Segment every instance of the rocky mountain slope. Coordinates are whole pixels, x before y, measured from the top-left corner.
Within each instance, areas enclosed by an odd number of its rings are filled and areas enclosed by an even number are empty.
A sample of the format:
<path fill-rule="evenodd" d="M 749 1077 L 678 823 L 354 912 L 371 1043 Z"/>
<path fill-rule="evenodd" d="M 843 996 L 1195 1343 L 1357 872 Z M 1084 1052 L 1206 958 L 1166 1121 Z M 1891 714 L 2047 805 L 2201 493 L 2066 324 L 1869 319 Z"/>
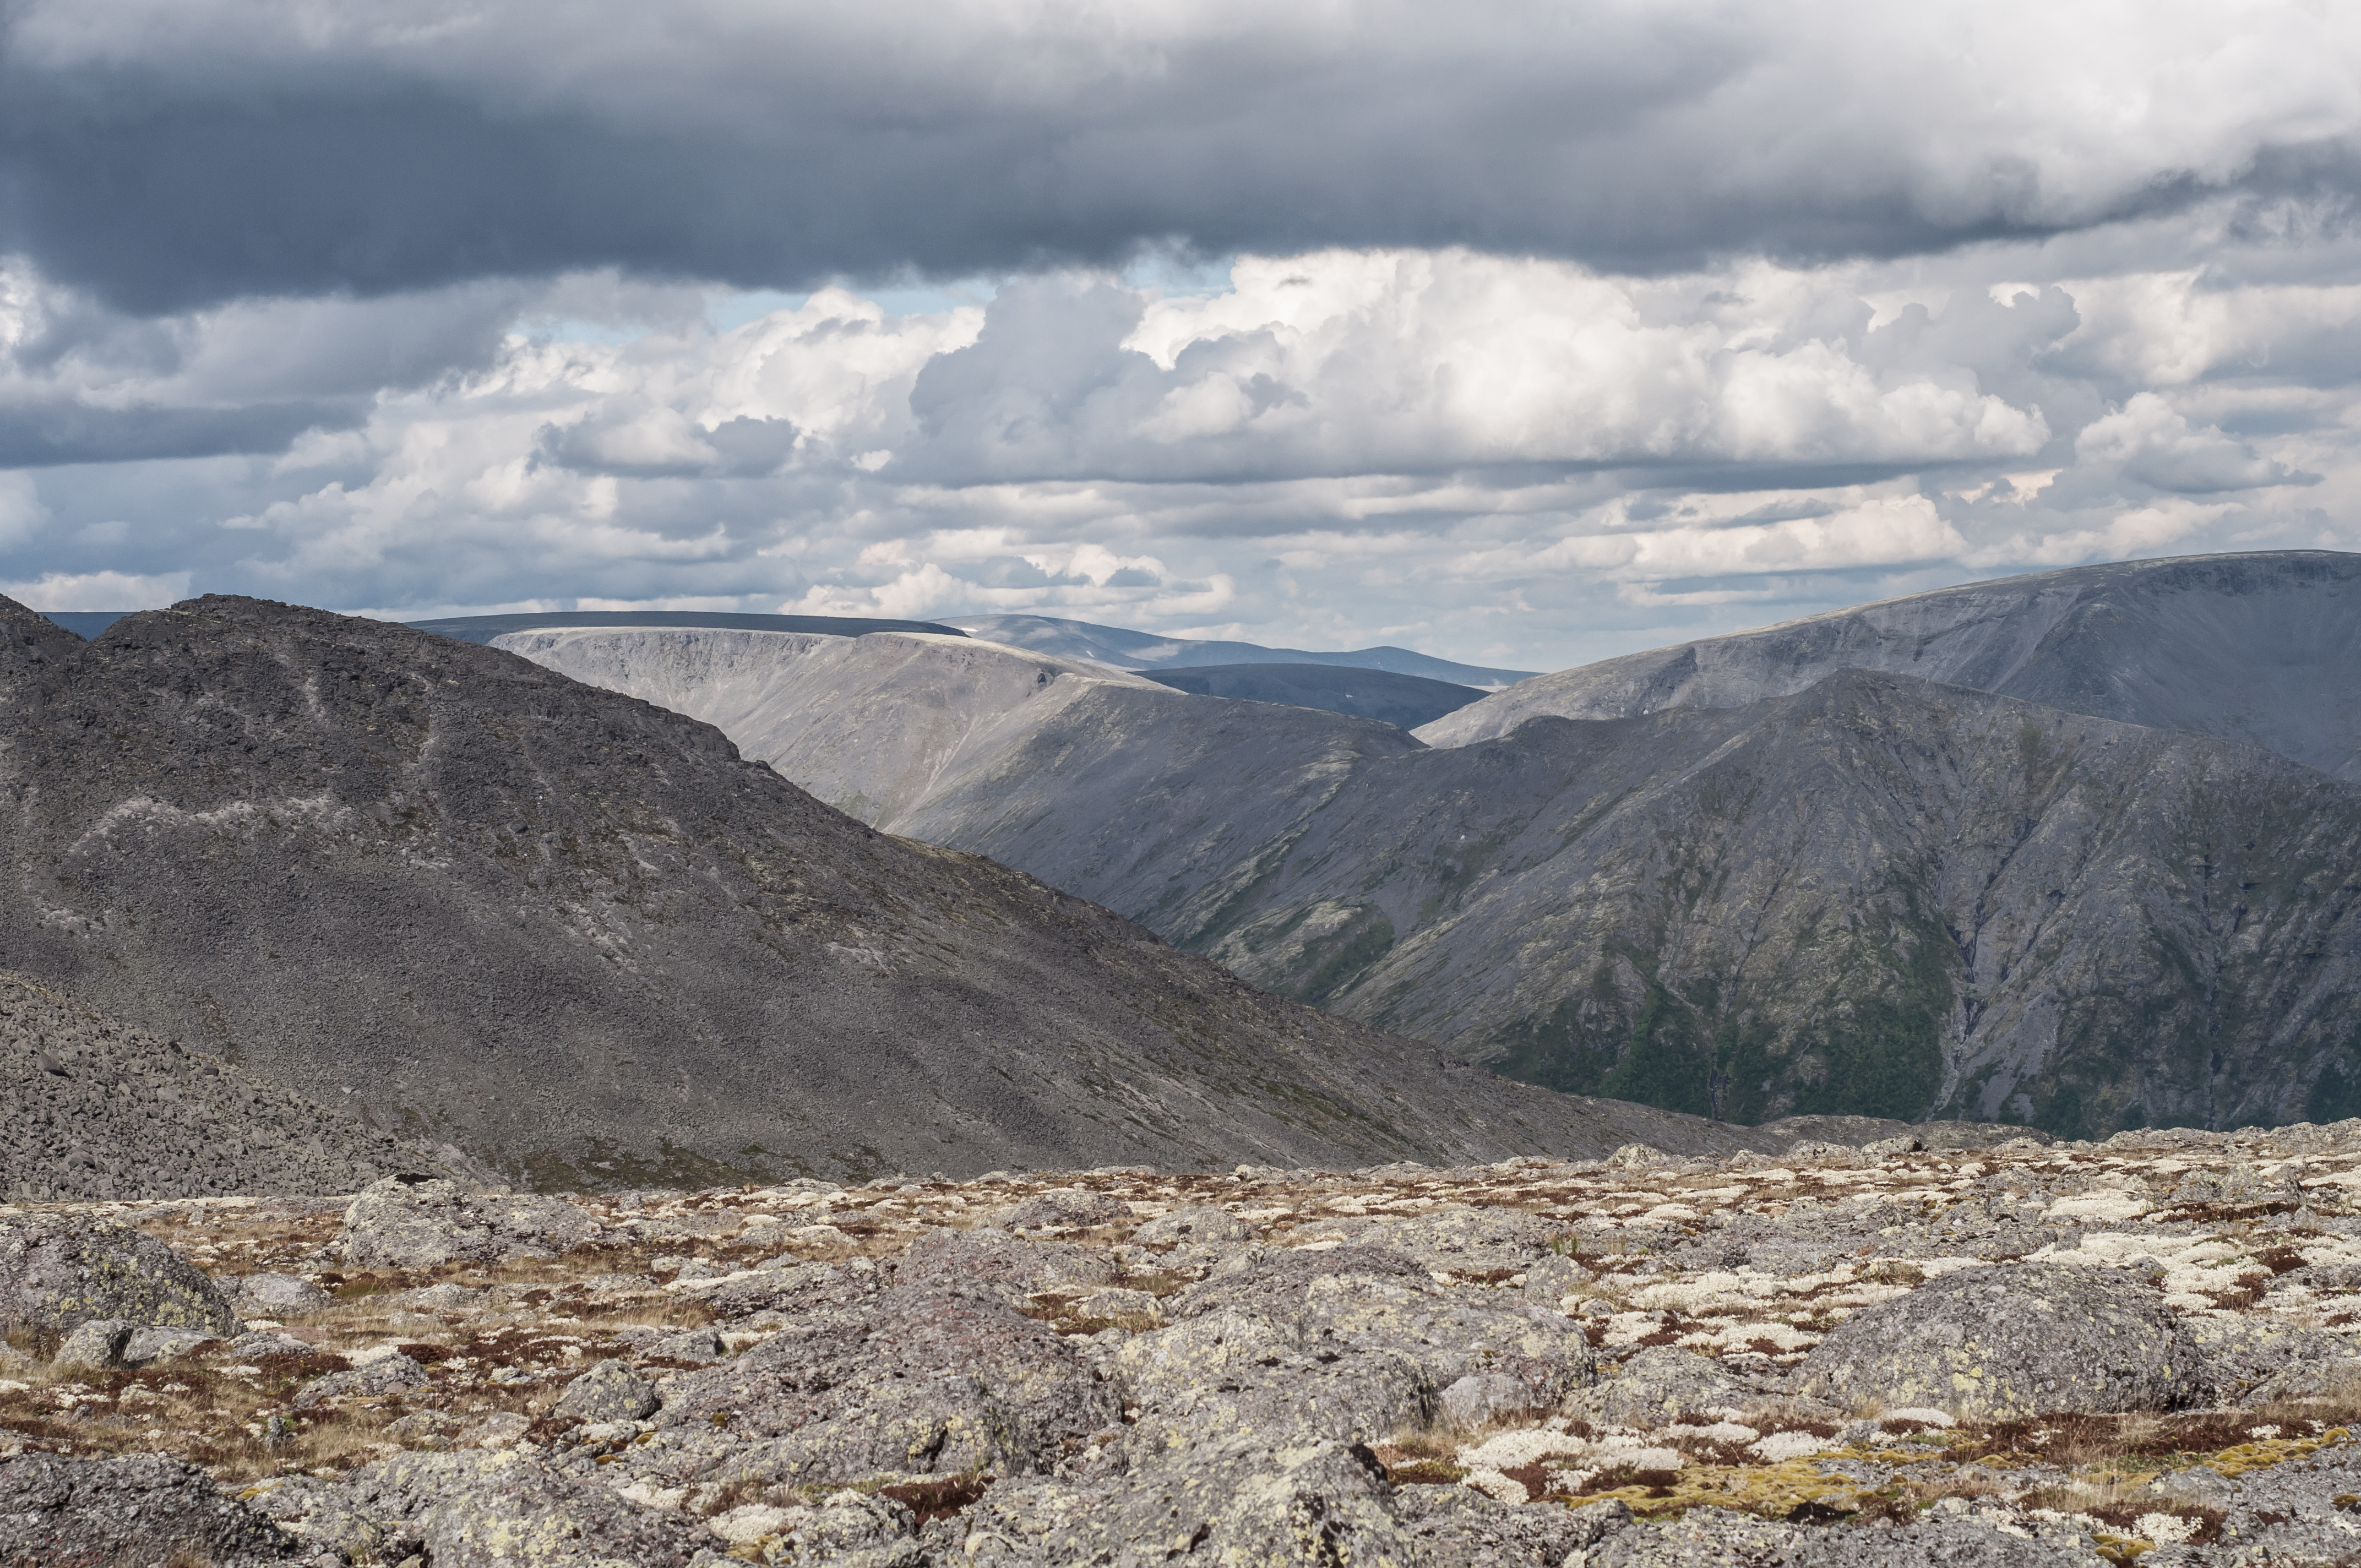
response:
<path fill-rule="evenodd" d="M 1232 664 L 1300 663 L 1388 672 L 1492 691 L 1529 677 L 1532 672 L 1468 665 L 1391 646 L 1328 652 L 1268 647 L 1245 641 L 1164 637 L 1122 629 L 1033 615 L 949 617 L 948 624 L 983 639 L 1056 657 L 1087 661 L 1134 671 L 1163 670 Z"/>
<path fill-rule="evenodd" d="M 512 655 L 390 625 L 249 600 L 213 598 L 122 620 L 90 644 L 0 601 L 0 805 L 7 812 L 0 958 L 30 979 L 391 1133 L 450 1143 L 546 1185 L 1138 1160 L 1210 1164 L 1378 1153 L 1431 1157 L 1608 1147 L 1632 1136 L 1693 1146 L 1731 1146 L 1731 1134 L 1637 1107 L 1585 1103 L 1439 1061 L 1432 1049 L 1265 996 L 1120 919 L 976 856 L 888 838 L 816 802 L 701 722 L 568 680 Z"/>
<path fill-rule="evenodd" d="M 423 630 L 466 641 L 489 643 L 506 634 L 556 628 L 737 630 L 844 637 L 896 631 L 961 636 L 958 629 L 939 622 L 875 618 L 799 616 L 726 612 L 669 611 L 567 611 L 564 612 L 515 612 L 434 619 L 407 623 Z"/>
<path fill-rule="evenodd" d="M 1878 669 L 1992 692 L 2068 711 L 2252 742 L 2343 777 L 2361 780 L 2361 554 L 2307 551 L 2206 556 L 2088 566 L 1926 593 L 1746 632 L 1617 658 L 1528 680 L 1422 728 L 1419 737 L 1433 746 L 1456 746 L 1505 735 L 1530 718 L 1616 718 L 1682 707 L 1735 707 L 1801 691 L 1841 668 Z"/>
<path fill-rule="evenodd" d="M 1533 1080 L 1751 1120 L 1798 1111 L 2023 1119 L 2069 1136 L 2128 1125 L 2271 1124 L 2361 1108 L 2361 789 L 2257 748 L 2118 724 L 1902 676 L 1847 671 L 1795 695 L 1737 709 L 1686 708 L 1616 721 L 1533 720 L 1500 740 L 1370 760 L 1328 789 L 1286 844 L 1199 880 L 1165 924 L 1170 934 L 1264 985 L 1422 1038 Z"/>
<path fill-rule="evenodd" d="M 127 1028 L 37 983 L 0 972 L 0 1102 L 8 1108 L 0 1124 L 0 1199 L 15 1201 L 107 1198 L 152 1199 L 262 1192 L 351 1191 L 392 1173 L 447 1175 L 430 1152 L 399 1146 L 392 1138 L 173 1041 Z"/>
<path fill-rule="evenodd" d="M 63 1315 L 0 1285 L 0 1310 L 25 1345 L 0 1376 L 0 1563 L 53 1563 L 61 1539 L 123 1563 L 203 1551 L 214 1563 L 674 1568 L 1027 1568 L 1164 1560 L 1473 1568 L 1978 1565 L 2041 1568 L 2345 1562 L 2361 1481 L 2361 1122 L 2221 1136 L 2182 1130 L 2048 1146 L 2029 1138 L 1938 1152 L 1910 1137 L 1682 1161 L 1634 1146 L 1602 1162 L 1185 1174 L 1138 1170 L 500 1201 L 388 1181 L 350 1203 L 121 1204 L 0 1212 L 0 1234 L 102 1265 L 134 1254 L 174 1266 L 184 1289 L 153 1304 L 97 1270 Z M 259 1321 L 228 1330 L 144 1326 L 198 1292 Z"/>
<path fill-rule="evenodd" d="M 1206 696 L 1308 707 L 1379 720 L 1410 730 L 1478 699 L 1485 694 L 1476 688 L 1393 673 L 1309 664 L 1262 664 L 1201 666 L 1148 672 L 1148 678 L 1179 691 Z"/>

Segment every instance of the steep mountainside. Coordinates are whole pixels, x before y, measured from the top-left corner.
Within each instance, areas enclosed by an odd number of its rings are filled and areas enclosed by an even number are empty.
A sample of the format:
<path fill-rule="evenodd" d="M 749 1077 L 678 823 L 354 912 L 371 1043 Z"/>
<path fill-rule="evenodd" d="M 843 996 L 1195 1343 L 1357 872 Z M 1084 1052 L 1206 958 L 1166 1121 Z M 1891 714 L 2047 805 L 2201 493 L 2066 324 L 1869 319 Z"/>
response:
<path fill-rule="evenodd" d="M 1753 1119 L 1793 1113 L 2011 1116 L 2078 1136 L 2145 1123 L 2219 1125 L 2333 1119 L 2361 1110 L 2361 790 L 2255 748 L 2092 718 L 1905 677 L 1846 671 L 1797 695 L 1737 709 L 1685 708 L 1623 721 L 1531 721 L 1504 740 L 1372 761 L 1327 795 L 1283 852 L 1237 868 L 1200 891 L 1191 907 L 1219 914 L 1174 936 L 1261 983 L 1556 1086 Z"/>
<path fill-rule="evenodd" d="M 1208 881 L 1270 851 L 1363 760 L 1420 751 L 1418 743 L 1394 726 L 1291 707 L 1195 696 L 1097 665 L 1053 659 L 983 641 L 892 634 L 850 640 L 728 631 L 546 631 L 503 638 L 498 644 L 580 681 L 642 698 L 719 726 L 741 749 L 824 800 L 885 830 L 985 854 L 1170 931 L 1203 920 L 1190 905 Z"/>
<path fill-rule="evenodd" d="M 1507 734 L 1531 717 L 1612 719 L 1679 707 L 1735 707 L 1802 690 L 1843 667 L 1883 670 L 1984 690 L 2078 713 L 2252 742 L 2343 777 L 2361 780 L 2361 554 L 2284 552 L 2095 565 L 1940 590 L 1747 632 L 1618 658 L 1528 680 L 1422 728 L 1419 738 L 1434 746 L 1458 746 Z"/>
<path fill-rule="evenodd" d="M 1636 1137 L 1664 1146 L 1727 1145 L 1731 1134 L 1638 1108 L 1584 1103 L 1438 1061 L 1432 1049 L 1267 997 L 1111 915 L 975 856 L 887 838 L 821 805 L 696 720 L 572 682 L 513 655 L 395 626 L 247 600 L 210 598 L 124 619 L 87 646 L 0 600 L 0 805 L 7 812 L 0 962 L 38 982 L 389 1131 L 447 1141 L 547 1184 L 1148 1160 L 1167 1165 L 1488 1157 L 1521 1147 L 1591 1152 Z"/>
<path fill-rule="evenodd" d="M 1122 629 L 1031 615 L 951 617 L 947 623 L 983 639 L 1037 652 L 1139 671 L 1233 664 L 1301 663 L 1381 671 L 1491 690 L 1528 678 L 1533 672 L 1467 665 L 1391 646 L 1345 652 L 1323 652 L 1266 647 L 1249 642 L 1164 637 Z"/>
<path fill-rule="evenodd" d="M 0 1200 L 10 1201 L 176 1197 L 235 1194 L 329 1194 L 355 1191 L 391 1172 L 451 1175 L 420 1150 L 407 1148 L 350 1119 L 170 1041 L 123 1025 L 40 985 L 0 972 L 0 1100 L 8 1109 L 0 1124 Z"/>
<path fill-rule="evenodd" d="M 1485 694 L 1475 688 L 1387 672 L 1305 664 L 1263 664 L 1204 666 L 1149 672 L 1149 678 L 1172 689 L 1200 695 L 1316 708 L 1414 729 L 1478 699 Z"/>

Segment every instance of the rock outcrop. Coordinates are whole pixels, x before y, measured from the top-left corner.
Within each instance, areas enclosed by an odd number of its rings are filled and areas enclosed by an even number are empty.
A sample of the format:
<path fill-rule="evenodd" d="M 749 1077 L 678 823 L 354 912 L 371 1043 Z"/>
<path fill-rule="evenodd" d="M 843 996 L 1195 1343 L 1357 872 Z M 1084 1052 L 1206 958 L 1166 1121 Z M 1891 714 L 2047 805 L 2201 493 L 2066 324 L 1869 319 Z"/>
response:
<path fill-rule="evenodd" d="M 347 1208 L 343 1225 L 332 1245 L 346 1264 L 360 1268 L 412 1269 L 455 1262 L 500 1262 L 555 1255 L 596 1242 L 601 1228 L 588 1213 L 562 1198 L 508 1193 L 470 1192 L 447 1180 L 408 1180 L 390 1177 L 357 1195 Z"/>
<path fill-rule="evenodd" d="M 154 1237 L 117 1223 L 52 1212 L 28 1216 L 0 1217 L 0 1327 L 68 1332 L 93 1319 L 118 1320 L 128 1328 L 158 1326 L 194 1328 L 227 1338 L 238 1322 L 220 1288 L 181 1255 Z"/>

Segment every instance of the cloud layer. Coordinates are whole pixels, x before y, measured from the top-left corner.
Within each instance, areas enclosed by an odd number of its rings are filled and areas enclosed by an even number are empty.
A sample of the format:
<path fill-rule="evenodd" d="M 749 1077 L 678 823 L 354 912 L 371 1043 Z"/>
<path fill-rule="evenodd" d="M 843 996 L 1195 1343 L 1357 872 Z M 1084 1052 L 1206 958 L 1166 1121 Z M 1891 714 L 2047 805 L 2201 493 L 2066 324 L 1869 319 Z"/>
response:
<path fill-rule="evenodd" d="M 221 588 L 379 611 L 642 604 L 918 615 L 1019 609 L 1304 645 L 1402 641 L 1481 662 L 1538 667 L 1944 582 L 2131 554 L 2290 545 L 2359 548 L 2361 19 L 2326 5 L 1373 5 L 943 0 L 862 5 L 534 6 L 436 0 L 19 0 L 0 10 L 0 589 L 52 609 L 115 608 Z"/>

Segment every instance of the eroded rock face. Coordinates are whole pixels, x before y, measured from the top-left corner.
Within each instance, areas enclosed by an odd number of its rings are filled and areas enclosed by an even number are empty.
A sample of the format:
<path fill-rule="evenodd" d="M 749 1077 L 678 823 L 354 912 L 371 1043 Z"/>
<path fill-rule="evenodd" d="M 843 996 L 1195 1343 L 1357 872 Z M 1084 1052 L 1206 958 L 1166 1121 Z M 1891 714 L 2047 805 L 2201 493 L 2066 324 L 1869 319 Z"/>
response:
<path fill-rule="evenodd" d="M 2114 1271 L 2060 1265 L 1994 1265 L 1961 1269 L 1897 1299 L 1864 1309 L 1848 1319 L 1815 1348 L 1791 1380 L 1795 1392 L 1849 1405 L 1877 1401 L 1982 1417 L 2024 1417 L 2056 1410 L 2171 1410 L 2202 1402 L 2213 1383 L 2202 1352 L 2147 1283 Z"/>
<path fill-rule="evenodd" d="M 126 1564 L 199 1560 L 220 1568 L 239 1568 L 293 1561 L 302 1550 L 300 1542 L 257 1512 L 224 1494 L 202 1470 L 179 1461 L 145 1455 L 99 1461 L 32 1454 L 0 1460 L 0 1568 L 120 1568 Z"/>
<path fill-rule="evenodd" d="M 514 1453 L 412 1453 L 363 1467 L 342 1486 L 321 1498 L 322 1508 L 307 1521 L 307 1534 L 353 1554 L 392 1564 L 415 1554 L 441 1568 L 687 1568 L 699 1551 L 717 1544 L 709 1533 L 680 1518 L 642 1507 L 603 1486 L 576 1479 Z"/>
<path fill-rule="evenodd" d="M 449 1180 L 411 1181 L 390 1177 L 371 1186 L 352 1201 L 335 1245 L 347 1264 L 358 1267 L 415 1268 L 458 1261 L 495 1262 L 555 1256 L 597 1239 L 600 1226 L 588 1212 L 562 1199 L 522 1194 L 469 1193 Z"/>
<path fill-rule="evenodd" d="M 0 1220 L 0 1326 L 71 1330 L 92 1319 L 118 1319 L 132 1327 L 160 1326 L 198 1328 L 226 1338 L 238 1324 L 227 1299 L 211 1279 L 160 1241 L 128 1227 L 56 1213 Z"/>

